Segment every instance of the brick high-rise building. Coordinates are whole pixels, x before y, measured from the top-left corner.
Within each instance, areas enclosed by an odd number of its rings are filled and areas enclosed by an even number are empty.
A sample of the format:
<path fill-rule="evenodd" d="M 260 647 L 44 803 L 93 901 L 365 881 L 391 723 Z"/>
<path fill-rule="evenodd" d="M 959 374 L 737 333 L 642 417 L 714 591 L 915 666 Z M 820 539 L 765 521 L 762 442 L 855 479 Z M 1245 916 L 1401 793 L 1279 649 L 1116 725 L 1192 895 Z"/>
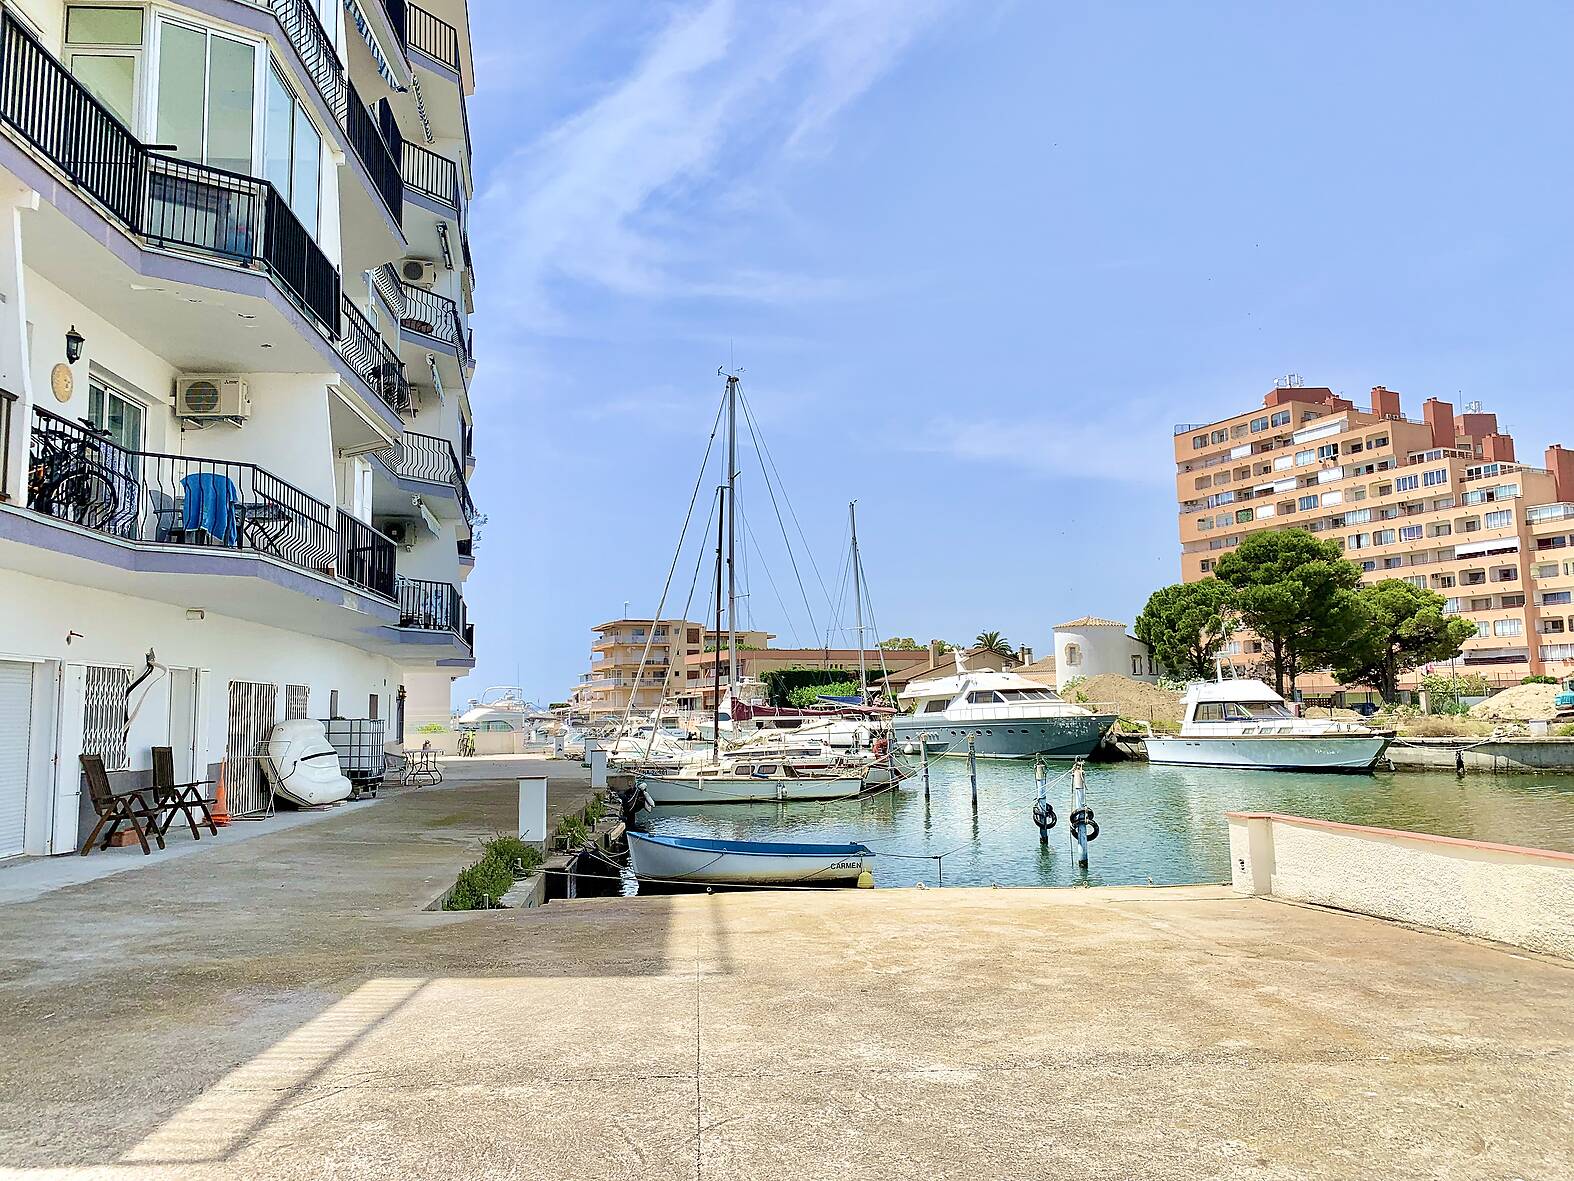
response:
<path fill-rule="evenodd" d="M 1462 413 L 1435 397 L 1424 402 L 1420 420 L 1403 417 L 1398 393 L 1377 385 L 1366 410 L 1322 387 L 1278 386 L 1264 397 L 1262 407 L 1209 424 L 1186 424 L 1174 428 L 1183 581 L 1209 577 L 1219 557 L 1254 530 L 1300 527 L 1335 541 L 1369 579 L 1398 578 L 1443 594 L 1449 612 L 1472 620 L 1479 634 L 1466 643 L 1459 670 L 1485 673 L 1495 684 L 1515 683 L 1528 674 L 1564 675 L 1574 667 L 1574 455 L 1559 445 L 1547 448 L 1544 468 L 1517 462 L 1513 436 L 1500 431 L 1496 416 L 1468 403 Z M 1260 644 L 1248 635 L 1232 642 L 1230 655 L 1243 664 L 1262 660 Z M 1311 677 L 1302 688 L 1327 689 L 1327 677 Z"/>

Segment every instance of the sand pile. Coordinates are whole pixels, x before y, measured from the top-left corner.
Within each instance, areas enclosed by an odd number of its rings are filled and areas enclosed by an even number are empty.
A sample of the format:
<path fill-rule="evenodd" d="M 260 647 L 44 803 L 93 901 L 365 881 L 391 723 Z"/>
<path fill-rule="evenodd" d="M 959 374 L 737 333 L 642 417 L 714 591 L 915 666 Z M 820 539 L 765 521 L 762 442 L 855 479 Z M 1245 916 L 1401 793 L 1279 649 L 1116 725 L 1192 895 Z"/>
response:
<path fill-rule="evenodd" d="M 1075 698 L 1079 696 L 1084 703 L 1109 710 L 1129 719 L 1143 721 L 1165 721 L 1178 724 L 1182 716 L 1181 696 L 1156 685 L 1139 681 L 1117 674 L 1102 674 L 1080 681 L 1069 695 Z"/>
<path fill-rule="evenodd" d="M 1551 720 L 1556 714 L 1555 699 L 1560 690 L 1557 685 L 1539 684 L 1524 684 L 1509 688 L 1472 707 L 1469 712 L 1472 717 L 1491 721 L 1534 720 Z"/>

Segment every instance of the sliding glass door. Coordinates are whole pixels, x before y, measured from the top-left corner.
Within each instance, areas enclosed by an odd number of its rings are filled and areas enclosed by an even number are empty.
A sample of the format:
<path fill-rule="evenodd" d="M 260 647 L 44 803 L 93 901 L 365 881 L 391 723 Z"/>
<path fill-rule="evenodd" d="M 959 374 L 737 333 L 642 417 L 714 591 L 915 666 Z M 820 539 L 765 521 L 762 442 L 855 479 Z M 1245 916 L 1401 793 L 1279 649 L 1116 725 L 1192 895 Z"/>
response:
<path fill-rule="evenodd" d="M 254 166 L 254 134 L 259 46 L 210 30 L 160 17 L 158 30 L 155 139 L 171 146 L 179 157 L 250 176 Z"/>

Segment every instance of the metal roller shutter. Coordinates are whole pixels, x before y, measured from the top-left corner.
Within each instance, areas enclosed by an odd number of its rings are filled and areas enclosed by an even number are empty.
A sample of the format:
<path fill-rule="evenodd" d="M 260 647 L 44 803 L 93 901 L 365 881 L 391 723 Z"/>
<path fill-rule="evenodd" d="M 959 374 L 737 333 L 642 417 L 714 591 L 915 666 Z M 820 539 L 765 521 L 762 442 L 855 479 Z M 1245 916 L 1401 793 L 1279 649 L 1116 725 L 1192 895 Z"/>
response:
<path fill-rule="evenodd" d="M 0 858 L 24 853 L 27 787 L 31 733 L 32 664 L 0 660 Z"/>

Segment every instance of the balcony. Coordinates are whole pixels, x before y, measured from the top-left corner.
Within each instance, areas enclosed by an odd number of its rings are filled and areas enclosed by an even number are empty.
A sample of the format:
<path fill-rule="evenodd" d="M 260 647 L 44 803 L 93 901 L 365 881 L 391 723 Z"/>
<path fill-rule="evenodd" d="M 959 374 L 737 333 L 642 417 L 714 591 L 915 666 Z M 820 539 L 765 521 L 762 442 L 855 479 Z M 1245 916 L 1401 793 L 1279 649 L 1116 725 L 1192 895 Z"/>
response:
<path fill-rule="evenodd" d="M 448 440 L 408 430 L 394 446 L 372 453 L 388 475 L 401 482 L 439 487 L 452 492 L 459 511 L 467 523 L 473 526 L 477 515 L 463 472 L 453 447 Z"/>
<path fill-rule="evenodd" d="M 371 324 L 367 317 L 347 296 L 342 296 L 342 334 L 337 344 L 340 355 L 376 396 L 398 417 L 414 414 L 414 401 L 402 361 Z"/>
<path fill-rule="evenodd" d="M 468 342 L 456 303 L 446 297 L 419 287 L 401 282 L 400 293 L 402 300 L 401 325 L 405 330 L 431 339 L 452 349 L 462 366 L 468 366 L 471 361 Z"/>
<path fill-rule="evenodd" d="M 0 120 L 28 143 L 116 223 L 155 247 L 197 254 L 216 262 L 264 270 L 296 306 L 319 324 L 330 338 L 339 337 L 340 275 L 270 182 L 161 155 L 141 141 L 98 101 L 8 11 L 0 17 Z"/>
<path fill-rule="evenodd" d="M 318 500 L 255 464 L 125 449 L 87 428 L 35 407 L 27 475 L 27 507 L 35 513 L 123 543 L 198 556 L 243 555 L 259 557 L 393 601 L 395 546 L 381 533 Z M 209 572 L 211 565 L 171 567 L 178 572 Z"/>
<path fill-rule="evenodd" d="M 365 168 L 374 188 L 395 225 L 402 225 L 404 201 L 404 183 L 399 163 L 401 150 L 397 126 L 390 121 L 382 126 L 363 102 L 352 84 L 347 84 L 349 97 L 346 109 L 345 124 L 347 136 L 356 154 Z M 395 141 L 391 143 L 387 137 L 391 133 Z"/>
<path fill-rule="evenodd" d="M 412 3 L 407 5 L 406 37 L 409 50 L 416 51 L 447 69 L 457 76 L 461 70 L 459 33 L 454 27 L 426 10 Z"/>
<path fill-rule="evenodd" d="M 0 388 L 0 503 L 8 502 L 11 476 L 10 466 L 13 413 L 19 397 L 15 394 Z"/>
<path fill-rule="evenodd" d="M 310 0 L 271 0 L 271 7 L 286 37 L 300 58 L 302 64 L 329 108 L 341 125 L 345 122 L 348 102 L 347 82 L 343 65 Z"/>
<path fill-rule="evenodd" d="M 456 161 L 406 140 L 402 145 L 401 171 L 404 185 L 410 190 L 452 209 L 457 213 L 461 208 L 462 192 L 458 165 Z"/>
<path fill-rule="evenodd" d="M 399 627 L 403 630 L 443 633 L 463 646 L 467 654 L 473 651 L 472 630 L 468 622 L 466 605 L 458 588 L 449 583 L 402 578 L 397 578 L 396 591 L 400 612 Z"/>

